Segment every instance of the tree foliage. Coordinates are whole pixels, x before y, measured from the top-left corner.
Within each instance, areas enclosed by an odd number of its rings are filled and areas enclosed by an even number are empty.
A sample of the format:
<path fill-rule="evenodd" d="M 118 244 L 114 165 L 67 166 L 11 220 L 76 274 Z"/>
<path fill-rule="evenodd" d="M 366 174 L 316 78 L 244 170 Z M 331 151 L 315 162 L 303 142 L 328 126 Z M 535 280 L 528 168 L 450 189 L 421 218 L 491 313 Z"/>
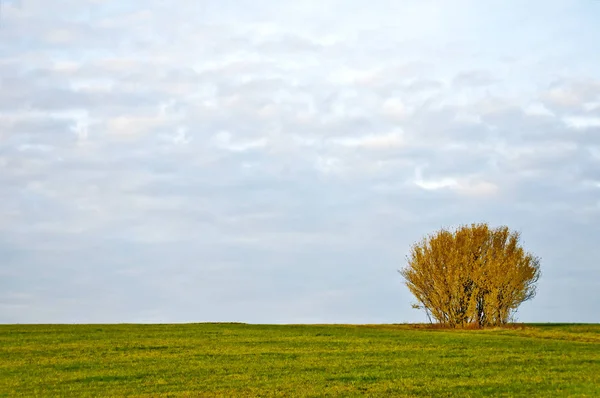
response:
<path fill-rule="evenodd" d="M 418 302 L 414 307 L 424 309 L 429 317 L 446 326 L 452 327 L 501 325 L 509 322 L 520 304 L 534 297 L 536 292 L 535 284 L 540 276 L 540 259 L 525 251 L 519 243 L 520 237 L 519 232 L 511 232 L 508 227 L 503 226 L 493 229 L 484 223 L 461 226 L 453 232 L 443 229 L 426 237 L 412 246 L 408 260 L 408 265 L 400 271 L 409 289 L 415 296 Z"/>

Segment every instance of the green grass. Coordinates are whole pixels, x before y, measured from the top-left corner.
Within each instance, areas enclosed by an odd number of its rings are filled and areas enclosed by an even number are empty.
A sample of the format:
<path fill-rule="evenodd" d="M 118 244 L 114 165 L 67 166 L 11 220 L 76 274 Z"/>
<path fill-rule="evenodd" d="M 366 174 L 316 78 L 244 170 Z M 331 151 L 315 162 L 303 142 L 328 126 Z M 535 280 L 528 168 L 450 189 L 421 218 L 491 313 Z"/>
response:
<path fill-rule="evenodd" d="M 405 325 L 304 325 L 290 326 L 229 324 L 186 324 L 179 325 L 0 325 L 0 397 L 75 396 L 342 396 L 600 396 L 600 325 L 530 325 L 521 329 L 472 330 L 434 330 Z"/>

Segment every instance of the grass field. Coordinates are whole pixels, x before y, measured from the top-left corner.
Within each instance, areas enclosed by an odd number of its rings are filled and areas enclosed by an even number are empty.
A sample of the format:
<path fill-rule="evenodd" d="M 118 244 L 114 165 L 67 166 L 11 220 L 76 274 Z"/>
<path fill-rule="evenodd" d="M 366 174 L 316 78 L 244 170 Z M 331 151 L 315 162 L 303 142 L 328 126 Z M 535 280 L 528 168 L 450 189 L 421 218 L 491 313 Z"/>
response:
<path fill-rule="evenodd" d="M 0 325 L 0 396 L 95 396 L 451 396 L 600 396 L 600 325 L 529 325 L 520 329 L 474 330 L 435 330 L 406 325 L 303 325 L 293 326 L 226 324 L 186 324 L 182 325 Z"/>

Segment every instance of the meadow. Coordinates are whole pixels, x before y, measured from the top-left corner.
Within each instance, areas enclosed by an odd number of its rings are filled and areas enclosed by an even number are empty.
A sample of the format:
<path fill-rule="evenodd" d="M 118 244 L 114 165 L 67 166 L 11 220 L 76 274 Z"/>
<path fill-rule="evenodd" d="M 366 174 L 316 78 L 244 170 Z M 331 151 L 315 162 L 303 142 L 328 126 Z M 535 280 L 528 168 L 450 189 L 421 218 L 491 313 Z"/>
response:
<path fill-rule="evenodd" d="M 164 397 L 207 396 L 398 396 L 600 396 L 600 325 L 547 324 L 529 325 L 508 329 L 464 330 L 432 329 L 417 325 L 266 325 L 220 324 L 125 325 L 0 325 L 0 397 L 115 396 Z"/>

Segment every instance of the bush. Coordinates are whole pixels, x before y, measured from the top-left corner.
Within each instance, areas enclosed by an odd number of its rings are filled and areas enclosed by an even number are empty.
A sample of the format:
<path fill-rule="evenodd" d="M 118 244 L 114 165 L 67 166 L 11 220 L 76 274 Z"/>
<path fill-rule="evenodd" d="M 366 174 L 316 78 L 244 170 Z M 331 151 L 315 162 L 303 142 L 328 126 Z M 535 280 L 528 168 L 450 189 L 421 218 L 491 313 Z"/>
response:
<path fill-rule="evenodd" d="M 460 227 L 453 232 L 443 229 L 423 239 L 412 246 L 406 267 L 400 271 L 408 287 L 418 301 L 413 307 L 425 310 L 429 319 L 433 318 L 442 325 L 450 327 L 494 326 L 508 323 L 521 303 L 534 297 L 536 292 L 535 284 L 540 277 L 540 260 L 523 249 L 519 244 L 520 236 L 519 232 L 512 232 L 505 226 L 491 229 L 486 223 Z"/>

